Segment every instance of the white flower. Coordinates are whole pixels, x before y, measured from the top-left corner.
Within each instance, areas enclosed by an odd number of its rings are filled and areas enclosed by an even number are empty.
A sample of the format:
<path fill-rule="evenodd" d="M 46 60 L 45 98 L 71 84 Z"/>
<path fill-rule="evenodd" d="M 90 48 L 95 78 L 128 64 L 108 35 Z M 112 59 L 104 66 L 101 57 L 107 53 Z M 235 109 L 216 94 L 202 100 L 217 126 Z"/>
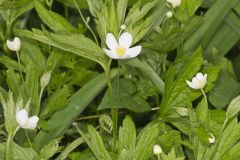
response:
<path fill-rule="evenodd" d="M 207 80 L 207 74 L 197 73 L 197 74 L 194 78 L 193 76 L 192 82 L 191 82 L 187 80 L 186 81 L 187 85 L 191 88 L 196 89 L 200 89 L 204 88 L 205 84 L 206 86 Z"/>
<path fill-rule="evenodd" d="M 130 47 L 132 43 L 133 39 L 131 34 L 127 32 L 124 32 L 119 38 L 119 42 L 117 42 L 117 41 L 112 33 L 108 33 L 106 37 L 106 41 L 107 47 L 110 49 L 106 49 L 104 48 L 105 53 L 111 58 L 114 59 L 128 59 L 133 58 L 140 54 L 142 48 L 141 46 L 137 46 L 130 48 Z"/>
<path fill-rule="evenodd" d="M 208 134 L 212 137 L 208 138 L 208 139 L 211 145 L 212 144 L 215 142 L 215 138 L 213 134 L 211 133 Z"/>
<path fill-rule="evenodd" d="M 9 50 L 13 51 L 17 51 L 16 52 L 20 50 L 21 46 L 21 40 L 17 37 L 15 37 L 13 41 L 7 40 L 7 43 L 6 43 Z"/>
<path fill-rule="evenodd" d="M 39 120 L 38 116 L 33 116 L 29 118 L 27 110 L 23 109 L 22 109 L 18 111 L 17 110 L 16 116 L 16 120 L 19 126 L 24 129 L 30 129 L 32 130 L 36 128 L 37 126 L 37 124 Z"/>
<path fill-rule="evenodd" d="M 181 5 L 181 0 L 167 0 L 167 2 L 171 4 L 173 8 L 177 7 Z"/>
<path fill-rule="evenodd" d="M 159 145 L 155 145 L 153 149 L 153 153 L 156 155 L 160 155 L 162 153 L 162 149 Z"/>
<path fill-rule="evenodd" d="M 172 11 L 168 11 L 166 14 L 167 17 L 170 18 L 174 15 L 173 14 Z"/>
<path fill-rule="evenodd" d="M 181 116 L 188 116 L 188 109 L 183 107 L 176 107 L 176 109 L 177 113 Z"/>
<path fill-rule="evenodd" d="M 122 30 L 125 30 L 126 28 L 126 24 L 125 26 L 124 24 L 120 26 L 121 31 Z"/>

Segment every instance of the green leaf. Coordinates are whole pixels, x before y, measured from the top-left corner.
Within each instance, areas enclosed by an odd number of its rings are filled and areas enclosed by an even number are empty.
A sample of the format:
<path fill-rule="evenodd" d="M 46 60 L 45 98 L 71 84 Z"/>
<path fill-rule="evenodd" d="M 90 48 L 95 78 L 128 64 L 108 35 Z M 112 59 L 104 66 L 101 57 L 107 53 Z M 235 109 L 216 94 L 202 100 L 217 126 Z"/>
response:
<path fill-rule="evenodd" d="M 100 105 L 98 109 L 102 109 L 111 108 L 110 104 L 111 104 L 116 107 L 121 108 L 126 108 L 132 111 L 137 112 L 142 112 L 149 111 L 150 109 L 150 105 L 142 98 L 138 96 L 135 96 L 134 93 L 136 92 L 136 88 L 134 84 L 130 81 L 125 79 L 119 79 L 119 85 L 117 80 L 115 80 L 113 81 L 112 86 L 112 95 L 113 93 L 112 99 L 112 103 L 110 103 L 109 94 L 109 88 L 107 91 L 104 96 Z"/>
<path fill-rule="evenodd" d="M 51 141 L 41 149 L 40 154 L 41 155 L 43 159 L 48 159 L 52 157 L 53 155 L 57 153 L 59 149 L 59 145 L 57 144 L 59 144 L 59 140 L 57 139 Z"/>
<path fill-rule="evenodd" d="M 35 0 L 34 1 L 34 5 L 39 16 L 44 23 L 54 31 L 57 32 L 63 32 L 63 31 L 68 33 L 71 32 L 76 32 L 76 29 L 65 19 L 61 16 L 54 12 L 50 11 L 47 10 L 39 1 Z"/>
<path fill-rule="evenodd" d="M 50 116 L 55 112 L 62 109 L 67 103 L 68 102 L 68 98 L 71 94 L 71 92 L 69 88 L 70 87 L 64 86 L 62 87 L 64 88 L 58 89 L 50 96 L 49 97 L 47 102 L 40 114 L 43 119 L 44 117 L 44 119 Z"/>
<path fill-rule="evenodd" d="M 212 91 L 210 92 L 209 96 L 209 100 L 215 107 L 220 109 L 223 108 L 229 104 L 232 99 L 239 95 L 240 91 L 240 83 L 236 82 L 236 80 L 235 80 L 229 76 L 229 74 L 224 70 L 222 70 L 219 78 L 216 82 L 216 84 Z"/>
<path fill-rule="evenodd" d="M 38 152 L 45 145 L 50 141 L 64 134 L 78 116 L 100 92 L 104 89 L 107 84 L 105 77 L 105 74 L 101 74 L 94 78 L 86 84 L 69 99 L 69 103 L 62 110 L 57 112 L 49 119 L 48 123 L 47 123 L 49 127 L 47 131 L 41 130 L 34 139 L 34 147 Z M 111 78 L 113 78 L 118 74 L 118 70 L 114 69 L 111 72 Z M 65 117 L 64 119 L 62 118 Z"/>
<path fill-rule="evenodd" d="M 84 142 L 83 138 L 81 137 L 76 139 L 68 145 L 67 146 L 60 154 L 56 159 L 57 160 L 65 160 L 71 151 L 72 151 Z"/>
<path fill-rule="evenodd" d="M 185 57 L 183 62 L 182 67 L 177 76 L 176 80 L 174 82 L 174 76 L 175 70 L 173 66 L 168 72 L 168 77 L 166 80 L 166 86 L 162 101 L 160 107 L 160 116 L 165 118 L 169 113 L 172 108 L 178 106 L 186 100 L 186 94 L 188 89 L 186 84 L 186 80 L 191 79 L 196 73 L 200 68 L 202 64 L 202 52 L 201 48 L 199 48 L 189 57 Z"/>
<path fill-rule="evenodd" d="M 104 145 L 103 141 L 101 137 L 94 127 L 90 125 L 88 127 L 88 135 L 84 134 L 81 130 L 78 130 L 81 135 L 85 141 L 91 149 L 94 154 L 95 155 L 97 159 L 112 160 L 112 157 L 111 159 L 110 155 L 106 149 L 106 147 Z"/>
<path fill-rule="evenodd" d="M 238 0 L 228 0 L 230 1 L 222 0 L 217 0 L 212 6 L 206 13 L 204 16 L 204 19 L 202 25 L 200 25 L 193 35 L 185 42 L 183 49 L 184 53 L 188 53 L 194 50 L 201 44 L 204 49 L 208 44 L 209 44 L 217 29 L 222 23 L 225 19 L 226 17 L 232 9 L 238 2 Z"/>
<path fill-rule="evenodd" d="M 226 119 L 230 119 L 238 115 L 240 111 L 240 96 L 239 96 L 235 98 L 234 98 L 229 105 L 226 113 Z"/>
<path fill-rule="evenodd" d="M 24 36 L 47 44 L 75 54 L 82 57 L 93 60 L 94 61 L 98 63 L 105 69 L 107 68 L 108 59 L 103 50 L 96 44 L 93 41 L 81 34 L 63 34 L 45 33 L 40 30 L 36 29 L 33 29 L 33 32 L 24 30 L 18 30 L 18 33 Z"/>
<path fill-rule="evenodd" d="M 165 85 L 163 81 L 154 70 L 150 65 L 145 62 L 138 59 L 139 58 L 134 58 L 134 59 L 126 61 L 125 62 L 126 64 L 130 66 L 135 67 L 140 70 L 142 74 L 146 77 L 148 77 L 157 88 L 160 93 L 162 94 L 164 91 L 164 86 L 165 88 L 164 84 Z"/>
<path fill-rule="evenodd" d="M 135 126 L 133 122 L 129 116 L 126 116 L 123 122 L 123 124 L 121 128 L 120 126 L 119 133 L 119 147 L 118 151 L 119 155 L 119 160 L 122 157 L 126 158 L 121 160 L 125 160 L 130 159 L 131 155 L 135 148 L 136 142 L 136 130 Z M 127 156 L 124 156 L 125 155 Z"/>
<path fill-rule="evenodd" d="M 154 146 L 155 144 L 156 146 L 156 142 L 159 135 L 159 124 L 150 124 L 144 128 L 140 133 L 137 139 L 137 144 L 135 149 L 132 155 L 132 160 L 145 160 L 150 158 L 152 154 L 152 150 Z"/>

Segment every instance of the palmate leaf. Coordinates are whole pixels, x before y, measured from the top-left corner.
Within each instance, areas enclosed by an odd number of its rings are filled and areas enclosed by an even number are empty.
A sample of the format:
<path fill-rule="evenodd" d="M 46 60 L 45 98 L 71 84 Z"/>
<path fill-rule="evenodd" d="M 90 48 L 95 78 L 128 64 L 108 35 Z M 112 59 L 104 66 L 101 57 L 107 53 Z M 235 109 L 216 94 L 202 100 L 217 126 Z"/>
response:
<path fill-rule="evenodd" d="M 107 68 L 108 59 L 103 50 L 96 44 L 93 41 L 81 34 L 73 34 L 75 33 L 69 34 L 58 34 L 50 33 L 46 31 L 44 32 L 40 30 L 36 29 L 33 29 L 33 31 L 22 30 L 18 30 L 18 33 L 24 37 L 27 37 L 47 44 L 75 54 L 82 57 L 93 60 L 94 61 L 98 63 L 105 69 Z"/>
<path fill-rule="evenodd" d="M 119 132 L 119 147 L 118 151 L 119 155 L 118 154 L 119 158 L 117 159 L 122 160 L 130 160 L 130 156 L 134 150 L 135 149 L 136 141 L 136 130 L 135 126 L 133 122 L 129 116 L 126 116 L 123 122 L 122 127 L 120 127 Z"/>
<path fill-rule="evenodd" d="M 186 80 L 187 80 L 193 77 L 195 73 L 199 70 L 202 64 L 202 51 L 199 47 L 195 52 L 195 53 L 188 57 L 178 75 L 175 81 L 174 78 L 175 74 L 175 70 L 173 67 L 169 70 L 168 74 L 168 78 L 166 80 L 166 87 L 160 107 L 160 116 L 162 117 L 166 117 L 170 109 L 175 106 L 179 106 L 179 105 L 184 98 L 188 88 L 187 89 Z"/>
<path fill-rule="evenodd" d="M 152 150 L 156 142 L 159 135 L 159 124 L 157 123 L 155 124 L 150 124 L 145 127 L 140 133 L 138 136 L 137 141 L 137 143 L 134 151 L 130 159 L 133 160 L 145 160 L 150 158 L 152 154 Z"/>
<path fill-rule="evenodd" d="M 78 130 L 81 135 L 82 136 L 84 140 L 88 145 L 91 149 L 98 160 L 104 159 L 105 160 L 112 160 L 112 158 L 111 158 L 109 153 L 104 145 L 102 138 L 100 135 L 93 126 L 89 125 L 88 128 L 88 134 L 86 134 L 80 130 Z"/>

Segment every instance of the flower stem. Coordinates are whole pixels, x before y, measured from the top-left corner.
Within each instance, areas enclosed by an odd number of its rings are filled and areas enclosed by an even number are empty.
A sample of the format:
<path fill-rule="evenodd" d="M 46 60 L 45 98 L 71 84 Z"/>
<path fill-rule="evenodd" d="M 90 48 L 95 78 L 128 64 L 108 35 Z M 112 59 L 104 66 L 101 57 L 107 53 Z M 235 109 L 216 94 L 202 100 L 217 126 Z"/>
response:
<path fill-rule="evenodd" d="M 93 31 L 86 21 L 82 14 L 82 13 L 76 1 L 77 0 L 71 0 L 75 3 L 74 4 L 76 7 L 79 13 L 81 18 L 86 26 L 89 30 L 93 36 L 96 43 L 99 45 L 98 41 Z"/>
<path fill-rule="evenodd" d="M 41 105 L 41 101 L 44 89 L 45 88 L 41 88 L 39 96 L 38 106 L 37 111 L 38 111 L 37 113 L 38 115 Z"/>
<path fill-rule="evenodd" d="M 160 155 L 160 154 L 157 155 L 158 159 L 159 160 L 161 160 Z"/>
<path fill-rule="evenodd" d="M 33 149 L 31 142 L 26 129 L 25 128 L 25 132 L 27 139 L 27 140 L 31 149 Z M 33 156 L 31 152 L 32 158 Z"/>
<path fill-rule="evenodd" d="M 207 97 L 203 89 L 201 87 L 201 91 L 204 97 L 206 103 L 209 103 L 207 101 Z"/>
<path fill-rule="evenodd" d="M 10 160 L 10 148 L 12 140 L 12 134 L 9 134 L 7 139 L 6 148 L 6 160 Z"/>
<path fill-rule="evenodd" d="M 111 61 L 112 61 L 110 58 L 108 65 L 108 69 L 106 71 L 106 77 L 109 90 L 109 100 L 111 109 L 111 113 L 113 124 L 113 143 L 112 150 L 114 151 L 116 149 L 117 133 L 117 119 L 118 115 L 117 113 L 118 111 L 116 107 L 114 106 L 113 105 L 113 95 L 112 86 L 110 74 L 112 73 L 110 73 Z"/>
<path fill-rule="evenodd" d="M 20 59 L 20 57 L 18 51 L 16 51 L 18 62 L 18 64 L 20 75 L 21 78 L 23 83 L 24 83 L 24 80 L 21 68 Z"/>

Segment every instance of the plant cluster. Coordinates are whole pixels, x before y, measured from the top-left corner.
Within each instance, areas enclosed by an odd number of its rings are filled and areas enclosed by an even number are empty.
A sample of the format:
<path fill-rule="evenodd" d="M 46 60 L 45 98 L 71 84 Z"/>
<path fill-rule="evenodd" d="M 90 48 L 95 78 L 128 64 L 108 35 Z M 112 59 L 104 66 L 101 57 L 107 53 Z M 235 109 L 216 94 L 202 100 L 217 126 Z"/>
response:
<path fill-rule="evenodd" d="M 235 0 L 0 0 L 0 124 L 0 160 L 62 160 L 66 159 L 75 160 L 234 160 L 240 159 L 240 125 L 238 121 L 238 117 L 240 110 L 240 68 L 239 63 L 240 57 L 238 43 L 240 34 L 240 0 Z"/>

